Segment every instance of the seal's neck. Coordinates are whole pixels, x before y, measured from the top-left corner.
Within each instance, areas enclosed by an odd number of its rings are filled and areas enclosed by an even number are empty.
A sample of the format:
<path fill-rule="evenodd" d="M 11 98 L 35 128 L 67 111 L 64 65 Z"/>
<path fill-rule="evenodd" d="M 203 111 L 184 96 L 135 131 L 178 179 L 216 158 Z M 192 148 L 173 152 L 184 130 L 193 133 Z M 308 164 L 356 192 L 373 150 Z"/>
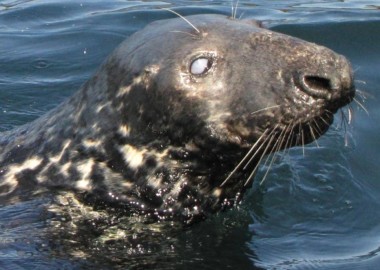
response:
<path fill-rule="evenodd" d="M 182 216 L 186 219 L 219 210 L 225 204 L 230 204 L 242 188 L 240 181 L 230 181 L 226 187 L 219 186 L 241 157 L 240 149 L 233 149 L 229 152 L 221 151 L 216 143 L 204 140 L 202 134 L 198 134 L 197 139 L 187 138 L 180 141 L 177 137 L 184 133 L 191 134 L 188 130 L 178 130 L 169 133 L 164 121 L 165 115 L 148 115 L 143 113 L 150 100 L 145 100 L 144 89 L 112 89 L 118 82 L 102 85 L 108 78 L 98 78 L 104 73 L 100 72 L 88 82 L 70 99 L 43 117 L 6 135 L 0 147 L 7 156 L 0 156 L 0 193 L 11 193 L 22 183 L 35 183 L 36 187 L 42 186 L 53 187 L 57 186 L 87 194 L 98 194 L 100 200 L 123 205 L 139 205 L 141 211 L 156 209 L 159 213 L 175 213 Z M 114 98 L 117 94 L 124 93 L 127 95 Z M 160 119 L 153 123 L 148 119 Z"/>

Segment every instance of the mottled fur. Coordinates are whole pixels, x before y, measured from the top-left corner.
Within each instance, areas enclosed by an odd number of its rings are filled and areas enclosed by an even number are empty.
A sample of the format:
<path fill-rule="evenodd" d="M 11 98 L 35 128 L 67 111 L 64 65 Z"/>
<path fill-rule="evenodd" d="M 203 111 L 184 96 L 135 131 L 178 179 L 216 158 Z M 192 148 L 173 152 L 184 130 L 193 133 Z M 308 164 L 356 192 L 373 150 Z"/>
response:
<path fill-rule="evenodd" d="M 155 22 L 130 37 L 113 52 L 94 76 L 73 96 L 60 106 L 33 122 L 0 135 L 0 193 L 4 196 L 13 196 L 26 190 L 48 188 L 74 191 L 80 199 L 92 204 L 111 205 L 126 212 L 149 214 L 157 218 L 177 218 L 187 221 L 202 218 L 209 213 L 234 204 L 246 189 L 263 155 L 296 145 L 313 141 L 327 130 L 337 110 L 352 100 L 354 91 L 351 67 L 345 58 L 326 48 L 262 28 L 255 21 L 241 21 L 218 15 L 195 15 L 187 18 L 195 25 L 190 26 L 180 18 Z M 212 66 L 204 74 L 196 75 L 190 73 L 190 63 L 199 58 L 207 58 Z"/>

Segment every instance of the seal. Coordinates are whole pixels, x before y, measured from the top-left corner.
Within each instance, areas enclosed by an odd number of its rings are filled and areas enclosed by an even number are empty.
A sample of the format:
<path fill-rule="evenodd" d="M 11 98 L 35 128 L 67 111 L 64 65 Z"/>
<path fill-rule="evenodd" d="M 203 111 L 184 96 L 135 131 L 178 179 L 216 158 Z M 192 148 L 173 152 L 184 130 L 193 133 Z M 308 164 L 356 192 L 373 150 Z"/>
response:
<path fill-rule="evenodd" d="M 92 205 L 101 205 L 129 213 L 147 214 L 159 219 L 178 219 L 190 223 L 237 203 L 246 189 L 250 186 L 263 156 L 287 148 L 312 142 L 327 131 L 333 120 L 333 113 L 352 101 L 355 94 L 352 69 L 347 59 L 324 47 L 265 29 L 258 22 L 250 20 L 238 20 L 220 15 L 194 15 L 186 18 L 177 18 L 154 22 L 128 38 L 110 55 L 97 72 L 81 89 L 64 103 L 33 122 L 0 135 L 0 192 L 3 197 L 15 196 L 26 191 L 43 189 L 73 191 L 80 200 Z"/>

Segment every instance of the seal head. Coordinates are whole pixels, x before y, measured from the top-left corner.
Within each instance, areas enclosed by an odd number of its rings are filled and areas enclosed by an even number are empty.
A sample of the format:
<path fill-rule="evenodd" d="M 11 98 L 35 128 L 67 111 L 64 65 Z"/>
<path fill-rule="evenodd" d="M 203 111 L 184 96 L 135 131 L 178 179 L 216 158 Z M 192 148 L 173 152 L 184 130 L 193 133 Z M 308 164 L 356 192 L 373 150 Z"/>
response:
<path fill-rule="evenodd" d="M 325 133 L 332 122 L 334 112 L 354 99 L 353 71 L 344 57 L 324 47 L 262 28 L 254 21 L 241 21 L 218 15 L 196 15 L 187 17 L 194 27 L 179 18 L 155 22 L 130 37 L 113 52 L 95 75 L 69 100 L 38 120 L 15 130 L 5 133 L 0 141 L 0 189 L 3 194 L 16 194 L 21 186 L 56 187 L 73 190 L 84 200 L 134 212 L 152 215 L 158 219 L 177 218 L 190 222 L 228 206 L 235 204 L 249 184 L 263 155 L 293 146 L 309 143 Z"/>

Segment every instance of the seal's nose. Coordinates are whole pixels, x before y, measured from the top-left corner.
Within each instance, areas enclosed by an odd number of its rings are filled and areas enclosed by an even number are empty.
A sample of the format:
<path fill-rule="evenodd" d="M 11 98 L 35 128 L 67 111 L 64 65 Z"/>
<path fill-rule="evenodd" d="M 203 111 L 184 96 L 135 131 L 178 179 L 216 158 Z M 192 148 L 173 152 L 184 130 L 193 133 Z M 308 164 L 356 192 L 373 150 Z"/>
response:
<path fill-rule="evenodd" d="M 353 77 L 351 65 L 345 57 L 338 55 L 336 59 L 335 64 L 331 70 L 323 70 L 322 72 L 310 73 L 303 73 L 298 76 L 298 81 L 297 83 L 300 89 L 307 94 L 315 98 L 322 98 L 328 100 L 334 100 L 339 99 L 343 97 L 349 97 L 353 98 L 355 90 Z"/>

